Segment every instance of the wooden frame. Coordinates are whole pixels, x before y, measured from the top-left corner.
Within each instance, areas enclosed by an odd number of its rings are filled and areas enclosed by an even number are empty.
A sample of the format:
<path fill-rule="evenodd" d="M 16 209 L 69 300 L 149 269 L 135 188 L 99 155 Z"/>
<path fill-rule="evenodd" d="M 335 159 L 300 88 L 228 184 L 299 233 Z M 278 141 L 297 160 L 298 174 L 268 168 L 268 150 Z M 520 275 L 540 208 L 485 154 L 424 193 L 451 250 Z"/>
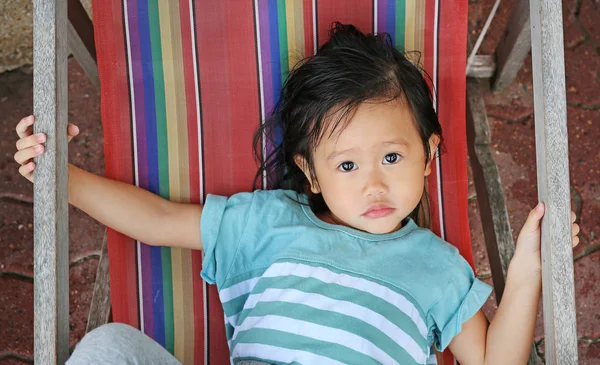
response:
<path fill-rule="evenodd" d="M 43 132 L 47 134 L 46 153 L 35 160 L 36 166 L 34 193 L 34 362 L 40 364 L 62 364 L 67 360 L 69 353 L 69 269 L 67 137 L 68 101 L 67 52 L 66 0 L 45 1 L 41 0 L 34 0 L 33 5 L 34 35 L 34 113 L 36 117 L 34 133 Z"/>
<path fill-rule="evenodd" d="M 68 43 L 69 49 L 84 71 L 92 83 L 99 89 L 100 85 L 94 39 L 94 33 L 93 24 L 87 13 L 79 0 L 68 0 Z"/>
<path fill-rule="evenodd" d="M 565 77 L 563 28 L 562 21 L 562 2 L 558 0 L 530 0 L 531 32 L 534 98 L 538 192 L 539 201 L 546 203 L 546 212 L 542 222 L 542 276 L 546 364 L 578 364 L 573 267 L 573 258 L 571 240 L 570 195 Z"/>
<path fill-rule="evenodd" d="M 495 57 L 497 65 L 497 69 L 492 80 L 492 89 L 497 92 L 502 90 L 512 82 L 521 68 L 524 60 L 531 49 L 531 37 L 529 7 L 529 0 L 519 0 L 517 4 L 513 9 L 503 35 L 497 46 L 495 53 Z"/>

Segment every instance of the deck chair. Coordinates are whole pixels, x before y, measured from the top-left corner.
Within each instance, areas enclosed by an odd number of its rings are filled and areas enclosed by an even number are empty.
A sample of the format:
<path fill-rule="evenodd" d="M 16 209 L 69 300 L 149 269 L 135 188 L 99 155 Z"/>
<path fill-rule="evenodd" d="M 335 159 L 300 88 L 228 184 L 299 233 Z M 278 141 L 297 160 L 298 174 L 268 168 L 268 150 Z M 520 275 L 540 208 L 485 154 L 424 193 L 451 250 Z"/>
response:
<path fill-rule="evenodd" d="M 251 149 L 253 132 L 273 109 L 286 76 L 297 61 L 312 54 L 327 38 L 327 31 L 333 21 L 355 24 L 362 32 L 388 32 L 399 49 L 419 52 L 418 61 L 431 77 L 436 92 L 434 101 L 448 148 L 436 161 L 428 186 L 431 203 L 432 231 L 456 246 L 463 257 L 473 266 L 467 212 L 467 160 L 466 101 L 467 1 L 455 0 L 228 0 L 221 1 L 93 0 L 95 42 L 101 91 L 101 113 L 105 139 L 106 175 L 110 178 L 138 185 L 170 200 L 198 203 L 209 193 L 225 195 L 251 190 L 256 168 Z M 151 247 L 108 229 L 107 233 L 113 320 L 138 327 L 172 353 L 184 364 L 227 364 L 230 360 L 225 336 L 224 319 L 216 288 L 207 286 L 200 278 L 202 252 Z M 447 365 L 455 362 L 448 351 L 437 359 Z M 39 181 L 35 187 L 37 197 L 45 196 Z M 34 216 L 43 216 L 43 207 L 34 208 Z M 480 128 L 470 133 L 476 144 Z M 474 110 L 473 104 L 483 100 L 470 98 L 470 111 Z"/>
<path fill-rule="evenodd" d="M 93 10 L 101 90 L 101 108 L 105 139 L 106 175 L 111 178 L 133 183 L 169 199 L 197 203 L 208 193 L 228 195 L 251 190 L 256 168 L 251 147 L 253 132 L 273 109 L 287 74 L 297 61 L 314 53 L 318 45 L 326 41 L 328 28 L 333 21 L 352 23 L 365 32 L 389 32 L 399 49 L 420 51 L 422 64 L 432 77 L 437 93 L 436 105 L 448 150 L 437 160 L 435 172 L 429 182 L 434 231 L 457 246 L 468 262 L 473 263 L 467 214 L 467 188 L 464 67 L 466 60 L 467 4 L 463 1 L 411 1 L 379 0 L 330 1 L 292 0 L 224 1 L 168 2 L 121 0 L 95 2 Z M 207 287 L 200 278 L 202 253 L 184 250 L 150 247 L 109 230 L 108 239 L 113 319 L 138 327 L 170 351 L 185 364 L 225 364 L 229 362 L 222 311 L 215 286 Z"/>

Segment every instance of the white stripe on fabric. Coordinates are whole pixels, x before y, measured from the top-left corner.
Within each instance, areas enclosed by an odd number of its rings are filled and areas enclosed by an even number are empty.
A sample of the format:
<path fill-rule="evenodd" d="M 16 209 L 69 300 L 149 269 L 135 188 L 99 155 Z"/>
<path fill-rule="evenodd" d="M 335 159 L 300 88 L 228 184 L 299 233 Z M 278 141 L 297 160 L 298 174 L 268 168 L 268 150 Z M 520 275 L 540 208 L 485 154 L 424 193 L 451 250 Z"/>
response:
<path fill-rule="evenodd" d="M 219 295 L 222 303 L 225 303 L 242 295 L 250 293 L 253 289 L 258 281 L 259 281 L 260 277 L 257 277 L 243 281 L 225 289 L 219 290 Z"/>
<path fill-rule="evenodd" d="M 261 117 L 260 122 L 262 126 L 265 122 L 264 89 L 264 85 L 262 65 L 262 49 L 260 31 L 259 9 L 259 5 L 258 0 L 254 0 L 255 24 L 255 35 L 257 54 L 258 70 L 259 94 L 259 98 Z M 261 144 L 262 162 L 266 162 L 266 135 L 263 134 Z M 263 189 L 267 189 L 267 172 L 265 169 L 262 176 Z"/>
<path fill-rule="evenodd" d="M 252 357 L 261 359 L 267 361 L 290 363 L 295 362 L 305 364 L 336 365 L 345 365 L 342 363 L 333 359 L 332 359 L 305 351 L 283 348 L 275 346 L 260 344 L 251 344 L 241 343 L 236 345 L 233 354 L 233 358 L 240 357 Z"/>
<path fill-rule="evenodd" d="M 384 364 L 398 364 L 394 359 L 374 344 L 361 336 L 346 331 L 309 322 L 276 315 L 268 315 L 260 317 L 247 317 L 239 328 L 236 330 L 232 340 L 242 331 L 258 328 L 276 330 L 299 335 L 326 342 L 333 343 L 340 345 L 361 353 L 374 359 Z"/>
<path fill-rule="evenodd" d="M 307 278 L 314 278 L 329 284 L 334 284 L 361 291 L 371 294 L 391 304 L 407 315 L 417 327 L 421 335 L 427 339 L 427 328 L 417 308 L 408 300 L 400 294 L 378 283 L 361 278 L 352 276 L 345 274 L 339 274 L 322 267 L 315 267 L 307 265 L 295 263 L 274 263 L 263 275 L 263 277 L 270 277 L 287 276 L 292 275 Z"/>
<path fill-rule="evenodd" d="M 135 92 L 132 67 L 131 42 L 129 25 L 128 8 L 127 0 L 125 0 L 123 4 L 123 21 L 125 26 L 126 48 L 127 55 L 126 59 L 129 76 L 129 82 L 131 110 L 132 144 L 133 142 L 134 181 L 135 185 L 139 186 L 138 150 L 137 145 L 137 126 L 135 110 Z M 143 333 L 145 329 L 144 322 L 144 313 L 142 285 L 142 264 L 137 264 L 138 281 L 138 300 L 140 324 L 140 329 Z M 141 242 L 136 240 L 136 252 L 138 263 L 141 263 Z"/>
<path fill-rule="evenodd" d="M 411 357 L 420 363 L 424 363 L 428 354 L 424 352 L 413 338 L 407 334 L 400 328 L 384 316 L 372 310 L 351 302 L 337 300 L 318 294 L 304 292 L 294 289 L 267 289 L 263 293 L 251 295 L 246 302 L 244 309 L 250 309 L 255 307 L 258 303 L 265 302 L 283 302 L 295 304 L 303 304 L 321 310 L 334 312 L 358 319 L 376 328 L 395 342 L 401 345 Z M 239 327 L 235 329 L 235 334 L 246 326 L 247 318 Z M 228 321 L 236 323 L 239 315 L 228 317 Z"/>

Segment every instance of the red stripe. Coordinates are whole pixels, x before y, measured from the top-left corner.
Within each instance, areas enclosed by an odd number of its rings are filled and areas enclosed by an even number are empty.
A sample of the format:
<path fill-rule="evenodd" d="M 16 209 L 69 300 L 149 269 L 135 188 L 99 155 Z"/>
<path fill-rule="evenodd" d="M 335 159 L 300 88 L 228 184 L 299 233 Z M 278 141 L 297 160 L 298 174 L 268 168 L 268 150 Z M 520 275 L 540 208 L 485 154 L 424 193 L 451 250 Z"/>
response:
<path fill-rule="evenodd" d="M 438 63 L 439 75 L 438 86 L 440 101 L 438 114 L 445 134 L 446 145 L 453 147 L 447 149 L 447 153 L 442 154 L 442 168 L 444 176 L 444 184 L 443 197 L 445 210 L 444 215 L 445 219 L 446 239 L 457 247 L 464 258 L 473 265 L 468 218 L 468 183 L 466 159 L 467 152 L 466 131 L 466 79 L 465 75 L 467 26 L 467 9 L 468 5 L 466 1 L 457 0 L 440 2 L 440 29 L 444 30 L 439 32 L 439 59 L 444 61 Z"/>
<path fill-rule="evenodd" d="M 106 162 L 105 173 L 108 178 L 133 184 L 132 157 L 132 139 L 127 67 L 125 49 L 121 0 L 101 1 L 93 1 L 94 23 L 99 75 L 102 87 L 101 112 L 104 131 L 104 150 Z M 135 241 L 108 228 L 108 249 L 109 253 L 112 309 L 114 321 L 126 323 L 139 328 L 139 321 Z"/>
<path fill-rule="evenodd" d="M 303 0 L 303 18 L 304 30 L 305 46 L 304 56 L 306 57 L 314 55 L 314 32 L 313 9 L 313 5 L 312 0 Z"/>
<path fill-rule="evenodd" d="M 372 33 L 373 25 L 373 0 L 354 0 L 349 7 L 348 0 L 319 0 L 317 4 L 318 42 L 320 47 L 329 39 L 328 32 L 332 22 L 337 21 L 346 24 L 351 24 L 355 26 L 364 33 Z"/>
<path fill-rule="evenodd" d="M 256 168 L 252 153 L 252 136 L 260 121 L 258 98 L 258 82 L 256 60 L 254 19 L 251 1 L 238 2 L 205 1 L 197 3 L 196 11 L 197 35 L 201 90 L 202 88 L 203 150 L 206 193 L 229 195 L 242 191 L 251 191 Z M 229 364 L 229 353 L 226 341 L 223 310 L 215 287 L 211 285 L 208 296 L 209 318 L 209 360 L 211 364 Z"/>
<path fill-rule="evenodd" d="M 180 20 L 182 40 L 182 50 L 184 73 L 188 134 L 190 203 L 199 204 L 201 191 L 199 178 L 198 121 L 196 98 L 196 84 L 193 48 L 191 32 L 189 0 L 179 0 Z M 204 363 L 204 305 L 203 282 L 199 274 L 202 266 L 202 255 L 200 251 L 192 251 L 192 277 L 194 328 L 194 363 L 198 365 Z"/>

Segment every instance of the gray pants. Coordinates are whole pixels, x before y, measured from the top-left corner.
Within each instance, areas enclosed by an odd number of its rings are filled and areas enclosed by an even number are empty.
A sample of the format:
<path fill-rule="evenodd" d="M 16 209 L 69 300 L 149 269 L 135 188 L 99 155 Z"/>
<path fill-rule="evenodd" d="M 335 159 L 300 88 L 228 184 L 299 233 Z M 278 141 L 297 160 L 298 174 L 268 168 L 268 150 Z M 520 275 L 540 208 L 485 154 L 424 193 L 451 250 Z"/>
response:
<path fill-rule="evenodd" d="M 149 364 L 172 365 L 182 365 L 179 361 L 159 344 L 135 328 L 121 323 L 110 323 L 99 327 L 85 335 L 75 349 L 66 365 L 118 365 L 122 364 L 133 365 Z M 263 362 L 248 360 L 238 362 L 238 365 L 270 365 Z"/>
<path fill-rule="evenodd" d="M 159 344 L 135 328 L 121 323 L 109 323 L 97 328 L 85 335 L 76 347 L 66 365 L 82 365 L 87 364 L 91 365 L 118 364 L 137 365 L 148 364 L 181 365 L 179 361 Z"/>

